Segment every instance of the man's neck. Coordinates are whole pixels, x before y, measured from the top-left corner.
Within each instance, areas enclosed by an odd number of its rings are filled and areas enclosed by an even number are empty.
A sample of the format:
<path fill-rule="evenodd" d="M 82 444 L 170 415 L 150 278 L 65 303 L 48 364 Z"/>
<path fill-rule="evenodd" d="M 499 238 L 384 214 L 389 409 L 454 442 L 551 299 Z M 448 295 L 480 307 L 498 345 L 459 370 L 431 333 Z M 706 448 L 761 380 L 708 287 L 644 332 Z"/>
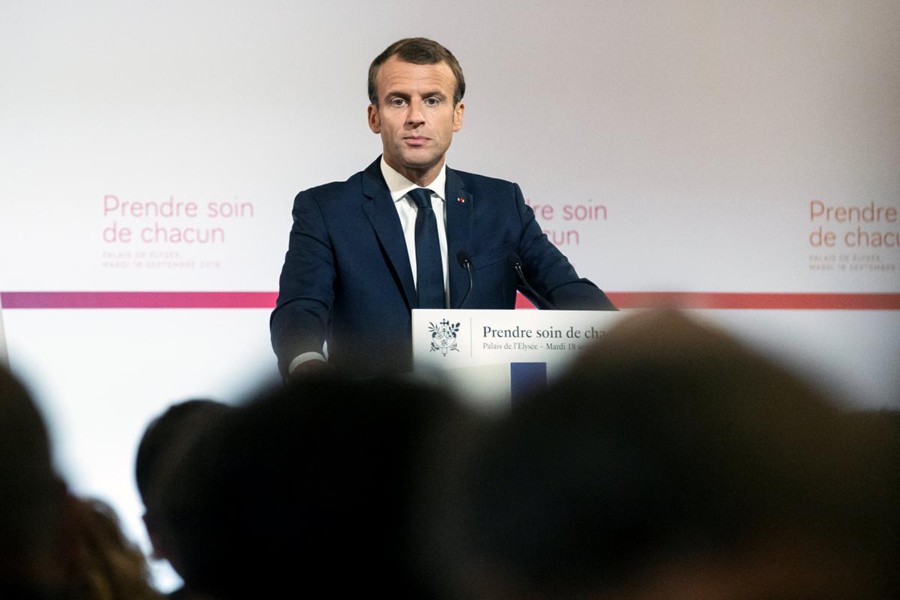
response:
<path fill-rule="evenodd" d="M 444 167 L 444 158 L 438 164 L 422 170 L 407 168 L 392 164 L 385 159 L 386 164 L 414 184 L 421 187 L 427 187 L 432 184 Z"/>
<path fill-rule="evenodd" d="M 421 183 L 412 179 L 403 173 L 392 167 L 382 156 L 380 167 L 384 178 L 395 200 L 401 197 L 413 186 L 429 188 L 441 198 L 445 198 L 446 175 L 446 168 L 443 164 L 434 175 L 428 181 L 428 183 Z"/>

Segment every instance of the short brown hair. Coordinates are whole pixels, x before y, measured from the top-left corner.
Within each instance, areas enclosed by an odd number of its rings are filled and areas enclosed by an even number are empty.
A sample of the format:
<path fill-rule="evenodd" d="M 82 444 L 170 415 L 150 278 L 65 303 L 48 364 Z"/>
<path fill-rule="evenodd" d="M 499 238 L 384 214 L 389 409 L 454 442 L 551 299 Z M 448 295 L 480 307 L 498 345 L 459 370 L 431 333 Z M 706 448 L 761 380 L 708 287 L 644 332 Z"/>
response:
<path fill-rule="evenodd" d="M 444 62 L 449 66 L 456 79 L 456 86 L 453 97 L 454 105 L 460 102 L 465 92 L 465 82 L 462 69 L 454 55 L 446 48 L 440 44 L 430 39 L 418 37 L 402 39 L 390 45 L 371 63 L 368 74 L 368 94 L 370 102 L 377 107 L 378 101 L 375 80 L 379 69 L 390 57 L 395 55 L 402 61 L 420 65 L 438 64 Z"/>

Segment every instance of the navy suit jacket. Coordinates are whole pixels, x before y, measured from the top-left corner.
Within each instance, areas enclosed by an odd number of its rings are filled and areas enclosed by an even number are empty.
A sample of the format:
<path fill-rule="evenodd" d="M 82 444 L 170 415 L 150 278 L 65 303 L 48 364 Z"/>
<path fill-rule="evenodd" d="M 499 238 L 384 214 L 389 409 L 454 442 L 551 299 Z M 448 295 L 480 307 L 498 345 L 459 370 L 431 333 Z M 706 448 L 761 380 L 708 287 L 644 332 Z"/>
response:
<path fill-rule="evenodd" d="M 329 362 L 344 370 L 363 376 L 411 369 L 411 309 L 417 308 L 417 296 L 401 224 L 378 159 L 363 171 L 342 182 L 331 183 L 300 192 L 295 199 L 289 245 L 281 275 L 278 301 L 269 321 L 272 343 L 283 375 L 291 361 L 302 352 L 320 351 L 327 339 Z M 513 309 L 518 288 L 539 306 L 543 299 L 553 308 L 616 310 L 606 296 L 590 281 L 579 278 L 571 264 L 542 232 L 516 183 L 447 169 L 446 185 L 446 227 L 448 250 L 450 308 Z M 469 257 L 472 285 L 461 260 L 460 253 Z M 527 283 L 523 283 L 512 264 L 518 259 Z"/>

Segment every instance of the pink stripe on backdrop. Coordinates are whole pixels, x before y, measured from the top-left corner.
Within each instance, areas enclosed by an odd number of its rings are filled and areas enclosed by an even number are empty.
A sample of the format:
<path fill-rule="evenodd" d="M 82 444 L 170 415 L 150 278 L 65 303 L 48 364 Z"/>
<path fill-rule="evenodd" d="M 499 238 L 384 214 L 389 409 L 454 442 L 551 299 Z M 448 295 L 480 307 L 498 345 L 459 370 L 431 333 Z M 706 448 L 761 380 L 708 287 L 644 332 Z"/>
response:
<path fill-rule="evenodd" d="M 858 310 L 900 310 L 900 294 L 830 293 L 722 293 L 688 292 L 675 293 L 663 292 L 622 292 L 609 294 L 612 301 L 618 306 L 630 308 L 650 308 L 668 306 L 707 309 L 745 309 Z"/>
<path fill-rule="evenodd" d="M 845 294 L 839 293 L 730 293 L 708 292 L 608 292 L 610 298 L 618 308 L 642 308 L 675 307 L 701 309 L 751 309 L 900 310 L 900 293 Z M 0 302 L 5 309 L 168 309 L 190 308 L 209 309 L 213 308 L 232 309 L 272 309 L 275 304 L 278 292 L 74 292 L 54 291 L 50 292 L 0 292 Z M 521 294 L 517 299 L 516 307 L 521 309 L 534 308 Z"/>
<path fill-rule="evenodd" d="M 140 309 L 163 308 L 169 309 L 188 308 L 198 308 L 202 309 L 215 308 L 242 309 L 261 308 L 270 309 L 274 307 L 277 296 L 277 292 L 84 292 L 59 292 L 0 292 L 0 301 L 5 309 Z"/>
<path fill-rule="evenodd" d="M 900 293 L 733 293 L 711 292 L 607 292 L 610 299 L 618 308 L 659 308 L 668 307 L 692 309 L 738 309 L 779 310 L 790 309 L 813 310 L 900 310 Z M 529 301 L 520 295 L 517 299 L 516 308 L 533 308 Z"/>

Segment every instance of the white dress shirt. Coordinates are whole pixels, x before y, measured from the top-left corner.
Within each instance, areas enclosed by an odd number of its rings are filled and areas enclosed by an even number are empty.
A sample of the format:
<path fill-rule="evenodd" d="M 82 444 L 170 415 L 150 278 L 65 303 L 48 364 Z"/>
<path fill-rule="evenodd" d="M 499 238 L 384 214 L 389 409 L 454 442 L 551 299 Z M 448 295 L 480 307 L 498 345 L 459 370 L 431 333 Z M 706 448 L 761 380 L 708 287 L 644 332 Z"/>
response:
<path fill-rule="evenodd" d="M 381 163 L 381 171 L 393 198 L 403 230 L 414 282 L 417 282 L 417 268 L 415 234 L 415 223 L 418 209 L 413 200 L 407 195 L 410 191 L 419 187 L 388 165 L 382 156 Z M 430 185 L 423 186 L 432 191 L 431 200 L 437 223 L 438 234 L 442 264 L 445 296 L 445 306 L 448 300 L 449 284 L 449 273 L 447 259 L 446 211 L 445 201 L 446 191 L 446 165 L 444 165 Z"/>

